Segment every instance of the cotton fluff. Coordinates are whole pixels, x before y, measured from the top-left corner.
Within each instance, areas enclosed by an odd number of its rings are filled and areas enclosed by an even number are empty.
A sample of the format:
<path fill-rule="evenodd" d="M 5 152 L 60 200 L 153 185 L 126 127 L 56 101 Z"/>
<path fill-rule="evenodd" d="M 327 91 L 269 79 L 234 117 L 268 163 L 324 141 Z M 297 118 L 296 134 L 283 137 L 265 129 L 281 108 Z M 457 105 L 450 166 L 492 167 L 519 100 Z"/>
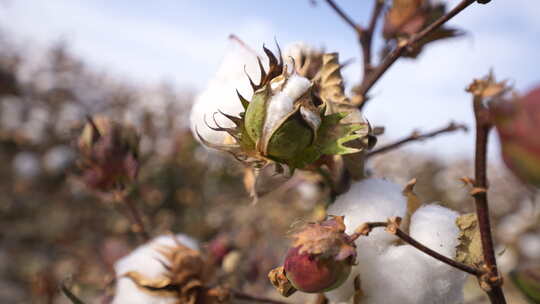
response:
<path fill-rule="evenodd" d="M 347 228 L 346 232 L 351 235 L 357 227 L 366 222 L 385 221 L 390 217 L 397 216 L 404 217 L 407 209 L 407 202 L 405 197 L 403 196 L 401 186 L 383 179 L 377 179 L 373 178 L 364 180 L 351 186 L 350 190 L 338 198 L 334 204 L 332 204 L 328 210 L 328 214 L 340 216 L 345 216 L 345 224 Z M 385 246 L 398 239 L 380 229 L 374 229 L 368 238 L 359 238 L 360 243 L 368 243 L 376 247 Z"/>
<path fill-rule="evenodd" d="M 212 127 L 217 127 L 214 118 L 221 127 L 233 127 L 234 125 L 231 121 L 219 113 L 219 111 L 230 115 L 237 116 L 243 109 L 236 92 L 237 89 L 243 97 L 249 100 L 251 99 L 253 92 L 250 86 L 247 73 L 256 83 L 260 76 L 257 60 L 257 55 L 236 40 L 231 39 L 229 48 L 220 65 L 217 72 L 209 82 L 206 88 L 196 97 L 191 111 L 190 118 L 191 129 L 196 139 L 198 139 L 197 132 L 206 140 L 213 143 L 223 143 L 228 136 L 226 132 L 212 130 L 208 125 Z"/>
<path fill-rule="evenodd" d="M 269 99 L 266 115 L 263 131 L 268 134 L 288 115 L 293 111 L 294 105 L 294 101 L 304 94 L 311 86 L 311 82 L 306 78 L 293 74 L 288 79 L 281 91 L 278 92 Z"/>
<path fill-rule="evenodd" d="M 156 250 L 161 246 L 174 246 L 176 243 L 172 235 L 164 235 L 155 238 L 147 243 L 137 248 L 128 255 L 119 260 L 114 266 L 117 279 L 116 291 L 112 304 L 122 304 L 126 303 L 135 304 L 172 304 L 177 302 L 177 299 L 173 297 L 157 297 L 143 291 L 129 278 L 122 276 L 131 271 L 136 271 L 150 279 L 154 279 L 162 277 L 166 272 L 166 270 L 160 261 L 164 257 Z M 195 250 L 199 249 L 196 241 L 187 236 L 182 234 L 175 235 L 177 241 L 190 248 Z"/>
<path fill-rule="evenodd" d="M 356 265 L 347 281 L 339 288 L 326 294 L 332 303 L 352 303 L 352 297 L 354 293 L 353 282 L 356 275 L 360 276 L 361 286 L 364 296 L 361 303 L 366 304 L 397 303 L 415 303 L 422 304 L 441 303 L 455 304 L 463 301 L 462 291 L 465 280 L 465 274 L 425 254 L 409 245 L 397 245 L 391 242 L 394 238 L 381 228 L 376 228 L 369 236 L 360 238 L 356 241 L 358 256 Z M 392 216 L 405 216 L 407 202 L 401 193 L 401 187 L 390 182 L 378 179 L 368 179 L 352 186 L 351 190 L 337 201 L 329 210 L 329 214 L 344 215 L 348 234 L 363 222 L 383 221 Z M 411 218 L 410 235 L 433 250 L 452 258 L 455 256 L 455 247 L 457 243 L 458 228 L 454 225 L 458 214 L 446 208 L 431 204 L 418 209 Z"/>

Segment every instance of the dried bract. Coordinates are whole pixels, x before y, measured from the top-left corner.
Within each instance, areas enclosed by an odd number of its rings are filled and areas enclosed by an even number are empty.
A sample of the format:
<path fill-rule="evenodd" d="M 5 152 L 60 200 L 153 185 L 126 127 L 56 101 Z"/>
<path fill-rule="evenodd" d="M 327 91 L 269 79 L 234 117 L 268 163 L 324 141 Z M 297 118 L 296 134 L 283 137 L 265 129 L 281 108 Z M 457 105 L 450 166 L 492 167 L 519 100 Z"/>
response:
<path fill-rule="evenodd" d="M 134 128 L 117 123 L 103 117 L 89 118 L 89 122 L 86 124 L 78 141 L 78 149 L 80 154 L 79 165 L 82 171 L 82 179 L 89 188 L 104 192 L 123 188 L 135 180 L 139 169 L 138 154 L 138 150 L 139 136 Z"/>
<path fill-rule="evenodd" d="M 443 3 L 433 3 L 429 0 L 394 0 L 391 7 L 385 17 L 383 32 L 383 36 L 387 41 L 387 43 L 396 44 L 402 39 L 406 39 L 422 30 L 446 13 L 446 5 Z M 434 41 L 461 36 L 462 32 L 456 29 L 447 27 L 441 27 L 425 37 L 414 46 L 414 48 L 408 51 L 404 56 L 415 58 L 422 50 L 425 45 Z"/>

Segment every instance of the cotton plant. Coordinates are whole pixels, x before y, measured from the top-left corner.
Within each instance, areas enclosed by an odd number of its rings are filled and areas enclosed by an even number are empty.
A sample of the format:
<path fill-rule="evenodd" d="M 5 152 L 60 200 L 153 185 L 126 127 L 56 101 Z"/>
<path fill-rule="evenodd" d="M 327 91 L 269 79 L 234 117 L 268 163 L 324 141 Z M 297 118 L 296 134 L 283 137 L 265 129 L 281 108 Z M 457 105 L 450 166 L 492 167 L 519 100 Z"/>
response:
<path fill-rule="evenodd" d="M 196 100 L 191 113 L 192 130 L 200 141 L 206 146 L 232 154 L 235 158 L 254 170 L 256 178 L 260 171 L 270 167 L 278 173 L 289 175 L 297 169 L 314 170 L 330 160 L 329 156 L 358 153 L 368 148 L 370 141 L 370 127 L 356 108 L 351 105 L 343 92 L 343 86 L 337 54 L 325 54 L 311 50 L 307 51 L 301 46 L 288 48 L 289 56 L 286 63 L 280 51 L 277 55 L 263 46 L 265 59 L 256 56 L 244 46 L 243 50 L 226 57 L 214 79 L 209 83 L 208 87 Z M 258 73 L 249 73 L 253 64 L 257 64 Z M 246 70 L 244 74 L 238 72 L 241 68 Z M 246 92 L 246 85 L 252 89 Z M 255 197 L 257 191 L 250 191 Z"/>
<path fill-rule="evenodd" d="M 284 266 L 270 272 L 270 279 L 282 294 L 289 295 L 298 290 L 310 293 L 324 292 L 330 303 L 362 303 L 366 304 L 387 303 L 461 303 L 463 299 L 463 288 L 466 276 L 463 272 L 439 261 L 410 245 L 400 243 L 397 237 L 383 230 L 374 230 L 365 236 L 359 237 L 359 228 L 367 223 L 406 217 L 409 210 L 408 201 L 400 186 L 386 180 L 370 178 L 354 184 L 350 191 L 338 198 L 327 211 L 331 218 L 318 224 L 314 223 L 308 224 L 292 234 L 293 243 L 285 258 Z M 424 245 L 451 259 L 455 258 L 459 231 L 456 221 L 459 213 L 436 204 L 427 204 L 419 208 L 411 215 L 409 228 L 410 236 Z"/>

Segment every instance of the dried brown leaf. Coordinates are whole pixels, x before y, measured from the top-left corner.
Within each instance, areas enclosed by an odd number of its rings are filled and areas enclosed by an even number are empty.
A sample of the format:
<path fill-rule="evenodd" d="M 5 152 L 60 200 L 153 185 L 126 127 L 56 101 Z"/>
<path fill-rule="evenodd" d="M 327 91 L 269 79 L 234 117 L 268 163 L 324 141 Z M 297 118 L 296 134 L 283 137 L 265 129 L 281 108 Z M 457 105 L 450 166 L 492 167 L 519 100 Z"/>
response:
<path fill-rule="evenodd" d="M 479 266 L 483 260 L 482 246 L 479 228 L 476 214 L 470 213 L 459 216 L 456 221 L 456 224 L 460 230 L 458 237 L 459 243 L 456 249 L 456 261 L 470 265 Z"/>
<path fill-rule="evenodd" d="M 287 278 L 285 274 L 284 268 L 285 267 L 281 266 L 271 270 L 268 275 L 269 280 L 276 289 L 282 296 L 287 297 L 293 294 L 296 290 Z"/>

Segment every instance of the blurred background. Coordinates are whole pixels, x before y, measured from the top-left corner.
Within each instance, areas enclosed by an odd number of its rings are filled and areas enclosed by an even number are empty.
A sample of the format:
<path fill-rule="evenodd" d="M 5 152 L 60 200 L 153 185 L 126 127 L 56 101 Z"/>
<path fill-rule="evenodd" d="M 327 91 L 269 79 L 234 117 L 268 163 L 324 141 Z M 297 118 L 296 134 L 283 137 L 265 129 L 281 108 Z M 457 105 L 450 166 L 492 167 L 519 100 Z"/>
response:
<path fill-rule="evenodd" d="M 297 218 L 316 218 L 324 204 L 327 190 L 318 179 L 293 179 L 253 207 L 242 183 L 243 168 L 231 159 L 206 151 L 193 138 L 188 125 L 191 102 L 215 72 L 229 45 L 228 36 L 234 33 L 254 49 L 277 40 L 281 46 L 297 41 L 339 52 L 342 60 L 354 59 L 344 72 L 348 89 L 361 79 L 361 58 L 354 32 L 322 1 L 257 2 L 247 1 L 152 1 L 0 0 L 0 243 L 0 303 L 69 303 L 58 291 L 57 284 L 71 277 L 78 295 L 95 304 L 109 289 L 113 262 L 137 245 L 122 207 L 104 203 L 83 188 L 75 176 L 73 141 L 86 115 L 102 114 L 134 124 L 142 133 L 141 150 L 142 167 L 137 191 L 132 195 L 153 235 L 171 231 L 189 234 L 209 247 L 217 256 L 230 258 L 218 261 L 228 283 L 246 291 L 275 296 L 266 279 L 267 271 L 279 263 L 286 245 L 285 232 Z M 372 98 L 365 114 L 372 124 L 385 126 L 386 131 L 379 142 L 389 142 L 410 134 L 413 129 L 426 131 L 440 127 L 452 120 L 473 126 L 470 97 L 463 89 L 476 77 L 484 76 L 491 68 L 499 79 L 509 79 L 521 93 L 540 83 L 535 57 L 540 49 L 540 3 L 530 0 L 492 1 L 488 6 L 473 5 L 449 23 L 467 32 L 465 36 L 429 45 L 417 59 L 401 59 L 371 91 Z M 473 133 L 455 132 L 375 157 L 368 164 L 374 176 L 384 177 L 403 185 L 413 177 L 418 178 L 417 191 L 424 202 L 438 202 L 462 212 L 473 211 L 472 201 L 459 178 L 472 175 Z M 540 245 L 537 196 L 523 186 L 502 166 L 496 135 L 493 131 L 490 149 L 490 197 L 501 270 L 506 274 L 518 266 L 540 261 Z M 356 20 L 365 25 L 373 1 L 342 1 L 338 3 Z M 466 303 L 482 303 L 483 296 L 473 280 L 466 289 Z M 526 303 L 511 284 L 506 285 L 513 303 Z M 243 264 L 231 263 L 230 253 L 242 256 Z M 376 46 L 382 45 L 382 38 L 376 37 Z M 459 2 L 454 0 L 446 1 L 450 7 Z"/>

